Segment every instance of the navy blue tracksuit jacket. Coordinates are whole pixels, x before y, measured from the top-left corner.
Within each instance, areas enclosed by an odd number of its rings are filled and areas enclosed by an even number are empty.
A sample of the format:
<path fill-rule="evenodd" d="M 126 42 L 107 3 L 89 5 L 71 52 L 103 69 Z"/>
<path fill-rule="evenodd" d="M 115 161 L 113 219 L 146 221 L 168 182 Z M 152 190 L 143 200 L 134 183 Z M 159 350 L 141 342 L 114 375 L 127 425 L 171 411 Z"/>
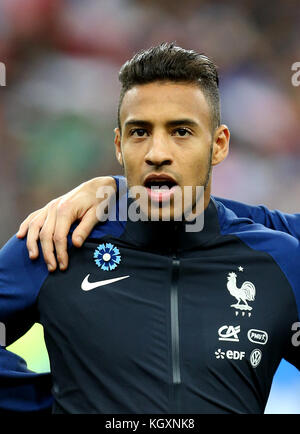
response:
<path fill-rule="evenodd" d="M 49 274 L 42 258 L 33 262 L 29 260 L 25 241 L 13 238 L 0 250 L 0 321 L 6 325 L 8 345 L 22 335 L 36 322 L 43 324 L 50 361 L 52 390 L 50 396 L 50 375 L 29 372 L 21 359 L 2 348 L 0 352 L 0 408 L 4 411 L 41 411 L 51 408 L 56 413 L 263 413 L 267 401 L 273 377 L 282 357 L 300 369 L 300 349 L 292 338 L 292 325 L 299 321 L 300 299 L 300 276 L 299 217 L 269 211 L 263 207 L 252 207 L 213 198 L 205 211 L 203 231 L 186 233 L 184 222 L 144 222 L 118 221 L 99 224 L 80 250 L 70 246 L 68 271 Z M 245 217 L 238 217 L 229 207 L 264 224 L 290 233 L 275 231 Z"/>

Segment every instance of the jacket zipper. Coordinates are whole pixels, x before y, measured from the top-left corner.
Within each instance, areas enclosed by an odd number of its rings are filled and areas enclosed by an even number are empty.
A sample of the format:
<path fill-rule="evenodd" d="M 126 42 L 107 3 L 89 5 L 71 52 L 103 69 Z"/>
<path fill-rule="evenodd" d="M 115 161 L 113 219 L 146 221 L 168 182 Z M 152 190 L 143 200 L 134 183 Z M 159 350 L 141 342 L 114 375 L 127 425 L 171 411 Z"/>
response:
<path fill-rule="evenodd" d="M 179 268 L 180 262 L 178 258 L 174 252 L 172 260 L 172 274 L 170 294 L 170 306 L 171 328 L 171 346 L 172 368 L 172 387 L 171 408 L 170 412 L 175 414 L 180 413 L 180 387 L 181 381 L 180 358 L 179 326 L 178 292 L 178 288 Z"/>
<path fill-rule="evenodd" d="M 181 383 L 180 361 L 179 334 L 179 323 L 178 300 L 178 284 L 179 266 L 180 262 L 174 253 L 172 261 L 172 276 L 170 296 L 171 327 L 171 337 L 172 359 L 172 380 L 174 385 L 177 385 Z"/>

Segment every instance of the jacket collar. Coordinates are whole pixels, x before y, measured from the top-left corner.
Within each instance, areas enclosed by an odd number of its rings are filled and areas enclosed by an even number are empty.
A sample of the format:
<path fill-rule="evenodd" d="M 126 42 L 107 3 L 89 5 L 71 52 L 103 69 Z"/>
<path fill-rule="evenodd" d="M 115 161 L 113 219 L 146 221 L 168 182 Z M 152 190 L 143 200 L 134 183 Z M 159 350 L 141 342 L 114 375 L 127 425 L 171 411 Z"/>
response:
<path fill-rule="evenodd" d="M 220 234 L 220 228 L 217 207 L 212 197 L 200 220 L 203 221 L 202 230 L 194 231 L 188 231 L 187 227 L 194 228 L 195 220 L 190 222 L 182 221 L 172 221 L 168 222 L 164 221 L 140 221 L 134 222 L 128 219 L 124 224 L 124 231 L 121 237 L 123 240 L 135 245 L 152 251 L 170 254 L 186 250 L 190 250 L 203 247 L 207 245 Z M 127 202 L 127 210 L 133 200 L 126 196 Z M 119 202 L 122 206 L 123 197 Z"/>

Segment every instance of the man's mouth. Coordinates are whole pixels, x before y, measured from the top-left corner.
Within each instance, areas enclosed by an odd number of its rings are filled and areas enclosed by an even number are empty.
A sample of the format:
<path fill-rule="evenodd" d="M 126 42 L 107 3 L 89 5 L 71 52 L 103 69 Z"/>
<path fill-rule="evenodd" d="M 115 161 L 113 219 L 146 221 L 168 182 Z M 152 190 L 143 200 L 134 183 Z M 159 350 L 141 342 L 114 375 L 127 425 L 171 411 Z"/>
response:
<path fill-rule="evenodd" d="M 166 175 L 148 175 L 144 181 L 144 185 L 147 189 L 148 197 L 154 202 L 162 203 L 170 200 L 174 194 L 176 190 L 180 188 L 175 179 L 170 176 Z"/>

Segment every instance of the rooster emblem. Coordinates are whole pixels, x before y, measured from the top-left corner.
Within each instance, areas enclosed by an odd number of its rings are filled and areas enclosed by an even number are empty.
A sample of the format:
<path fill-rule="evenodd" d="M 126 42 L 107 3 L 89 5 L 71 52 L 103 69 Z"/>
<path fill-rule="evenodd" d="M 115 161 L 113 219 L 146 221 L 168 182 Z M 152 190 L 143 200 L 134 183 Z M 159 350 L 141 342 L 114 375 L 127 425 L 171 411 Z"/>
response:
<path fill-rule="evenodd" d="M 236 309 L 251 311 L 252 307 L 248 305 L 247 301 L 253 301 L 255 298 L 256 290 L 254 284 L 249 281 L 245 281 L 240 288 L 236 286 L 238 285 L 236 280 L 237 276 L 235 272 L 230 272 L 227 277 L 227 288 L 229 292 L 232 296 L 236 298 L 237 302 L 238 303 L 234 304 L 230 305 Z"/>

